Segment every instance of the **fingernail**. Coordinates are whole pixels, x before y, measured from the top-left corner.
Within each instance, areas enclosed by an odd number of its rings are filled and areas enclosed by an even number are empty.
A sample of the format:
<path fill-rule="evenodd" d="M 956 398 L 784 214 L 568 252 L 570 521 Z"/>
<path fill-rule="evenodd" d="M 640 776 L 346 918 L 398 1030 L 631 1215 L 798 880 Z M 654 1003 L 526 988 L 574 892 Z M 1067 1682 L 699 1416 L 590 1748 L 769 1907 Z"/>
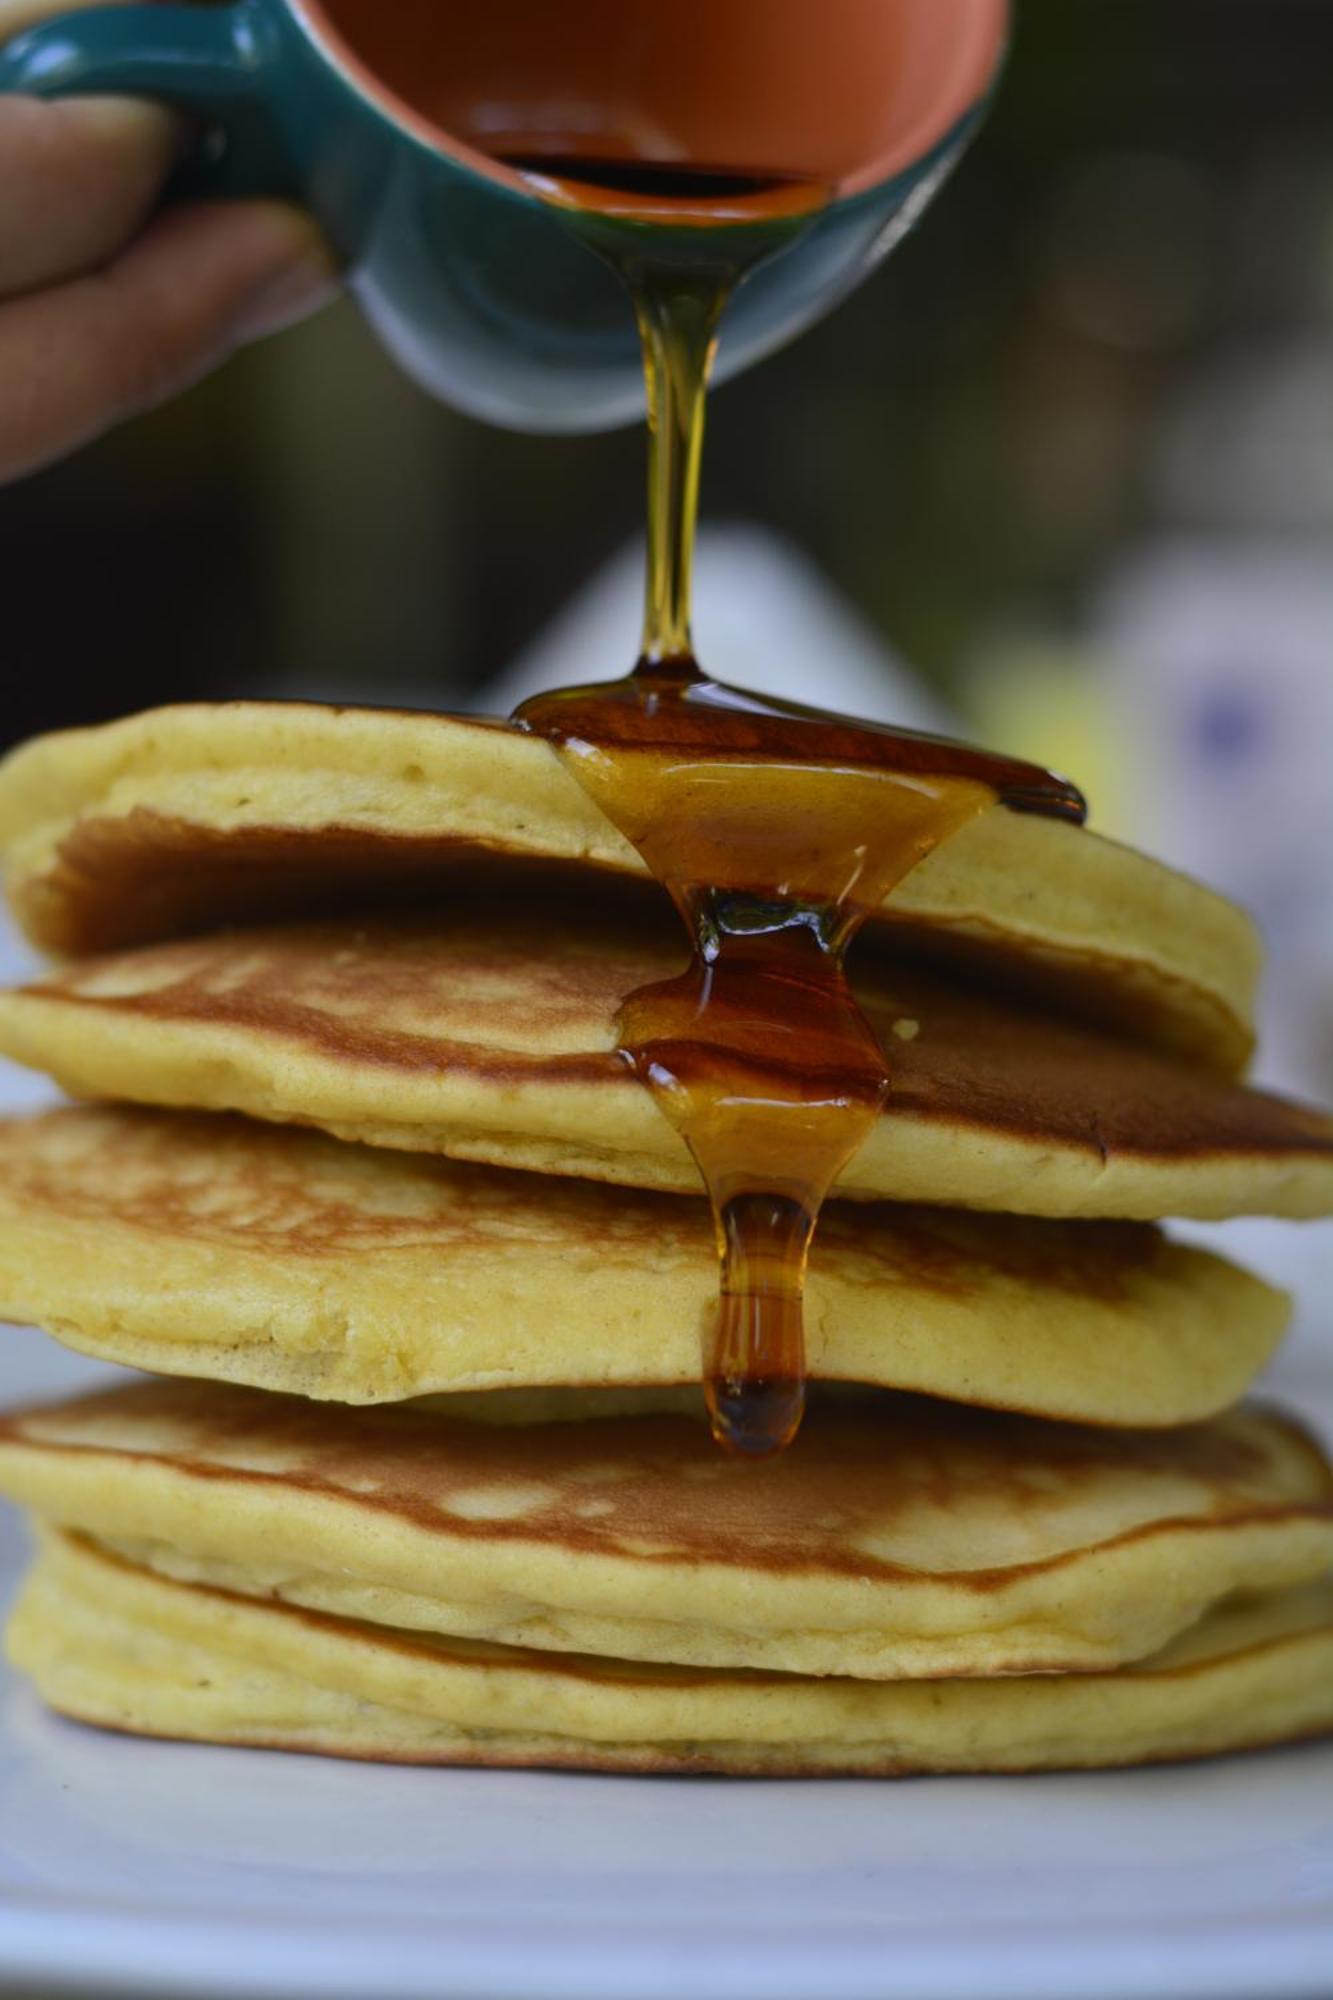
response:
<path fill-rule="evenodd" d="M 329 300 L 337 291 L 337 276 L 323 247 L 308 251 L 265 281 L 246 301 L 235 321 L 235 334 L 240 343 L 252 342 L 278 332 L 308 315 Z"/>

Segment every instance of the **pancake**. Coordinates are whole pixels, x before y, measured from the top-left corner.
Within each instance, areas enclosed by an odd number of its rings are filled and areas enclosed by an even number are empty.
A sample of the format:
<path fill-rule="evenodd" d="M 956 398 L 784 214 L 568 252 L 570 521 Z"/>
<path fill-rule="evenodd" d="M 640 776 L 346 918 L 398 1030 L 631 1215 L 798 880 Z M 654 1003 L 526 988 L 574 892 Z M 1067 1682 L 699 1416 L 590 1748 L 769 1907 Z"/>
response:
<path fill-rule="evenodd" d="M 379 904 L 392 895 L 431 896 L 496 875 L 512 887 L 516 868 L 538 895 L 558 876 L 577 875 L 579 886 L 644 877 L 641 859 L 591 803 L 548 744 L 503 724 L 418 713 L 243 702 L 165 708 L 108 725 L 37 738 L 0 765 L 0 842 L 13 909 L 34 941 L 59 954 L 101 950 L 266 916 Z M 1010 968 L 1068 995 L 1082 1008 L 1202 1062 L 1234 1073 L 1250 1052 L 1259 946 L 1249 919 L 1220 898 L 1156 863 L 1086 832 L 996 808 L 931 854 L 896 891 L 884 915 L 904 945 Z"/>
<path fill-rule="evenodd" d="M 354 1147 L 311 1133 L 204 1115 L 83 1106 L 0 1124 L 0 1317 L 34 1321 L 81 1351 L 160 1373 L 194 1375 L 355 1403 L 512 1386 L 698 1385 L 703 1338 L 716 1310 L 716 1255 L 705 1203 Z M 826 1210 L 808 1290 L 808 1365 L 815 1378 L 864 1382 L 1095 1423 L 1163 1426 L 1207 1417 L 1236 1400 L 1273 1351 L 1287 1316 L 1283 1295 L 1206 1251 L 1172 1244 L 1145 1224 L 1040 1222 L 879 1204 Z"/>
<path fill-rule="evenodd" d="M 85 1720 L 143 1733 L 420 1763 L 538 1764 L 606 1770 L 791 1775 L 1084 1768 L 1190 1757 L 1307 1737 L 1333 1728 L 1333 1585 L 1326 1583 L 1220 1611 L 1142 1666 L 1089 1676 L 878 1684 L 685 1669 L 635 1670 L 620 1662 L 437 1641 L 170 1583 L 62 1536 L 43 1558 L 14 1619 L 10 1649 L 53 1705 Z"/>
<path fill-rule="evenodd" d="M 10 1625 L 9 1652 L 51 1706 L 77 1718 L 134 1733 L 425 1764 L 546 1765 L 609 1771 L 796 1775 L 1018 1772 L 1177 1760 L 1304 1738 L 1333 1729 L 1333 1580 L 1219 1609 L 1146 1663 L 1088 1675 L 884 1682 L 668 1667 L 637 1668 L 619 1661 L 439 1640 L 165 1580 L 71 1536 L 48 1537 Z"/>
<path fill-rule="evenodd" d="M 704 1424 L 675 1415 L 517 1427 L 472 1424 L 406 1405 L 357 1412 L 211 1383 L 143 1382 L 0 1419 L 0 1493 L 163 1573 L 340 1617 L 512 1645 L 633 1659 L 887 1679 L 1096 1669 L 1147 1656 L 1235 1591 L 1269 1592 L 1312 1580 L 1333 1565 L 1333 1476 L 1314 1443 L 1282 1417 L 1250 1408 L 1172 1433 L 1093 1430 L 873 1393 L 813 1408 L 794 1447 L 761 1465 L 717 1453 Z"/>
<path fill-rule="evenodd" d="M 455 903 L 448 910 L 225 933 L 82 961 L 18 992 L 0 996 L 0 1051 L 50 1073 L 69 1091 L 320 1126 L 344 1138 L 509 1166 L 679 1191 L 701 1185 L 684 1141 L 617 1055 L 616 1019 L 635 987 L 681 970 L 685 948 L 674 921 L 606 919 L 567 906 L 479 908 Z M 1226 1081 L 1107 1032 L 865 953 L 854 973 L 858 993 L 888 1053 L 893 1082 L 885 1115 L 838 1181 L 839 1193 L 1052 1216 L 1218 1217 L 1255 1211 L 1302 1217 L 1333 1208 L 1333 1127 L 1324 1117 Z"/>

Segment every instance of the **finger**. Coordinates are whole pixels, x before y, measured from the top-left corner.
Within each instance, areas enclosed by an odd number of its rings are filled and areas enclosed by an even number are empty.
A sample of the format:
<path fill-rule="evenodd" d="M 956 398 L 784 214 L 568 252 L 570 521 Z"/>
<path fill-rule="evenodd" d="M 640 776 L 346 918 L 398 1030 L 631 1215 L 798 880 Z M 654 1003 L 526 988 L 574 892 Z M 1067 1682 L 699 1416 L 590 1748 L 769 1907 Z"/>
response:
<path fill-rule="evenodd" d="M 50 102 L 21 96 L 0 98 L 0 297 L 19 293 L 99 267 L 135 233 L 149 213 L 183 142 L 184 123 L 164 108 L 137 100 L 80 98 Z M 67 0 L 0 0 L 0 46 L 45 18 L 67 11 Z M 108 0 L 81 0 L 84 6 L 108 4 Z"/>
<path fill-rule="evenodd" d="M 103 266 L 140 228 L 155 204 L 182 142 L 180 121 L 161 107 L 126 99 L 94 98 L 48 102 L 17 94 L 0 98 L 0 298 L 23 294 Z"/>
<path fill-rule="evenodd" d="M 114 422 L 179 392 L 235 348 L 311 311 L 330 294 L 334 281 L 328 255 L 307 217 L 276 203 L 220 203 L 167 211 L 107 270 L 0 307 L 0 481 L 64 454 Z"/>

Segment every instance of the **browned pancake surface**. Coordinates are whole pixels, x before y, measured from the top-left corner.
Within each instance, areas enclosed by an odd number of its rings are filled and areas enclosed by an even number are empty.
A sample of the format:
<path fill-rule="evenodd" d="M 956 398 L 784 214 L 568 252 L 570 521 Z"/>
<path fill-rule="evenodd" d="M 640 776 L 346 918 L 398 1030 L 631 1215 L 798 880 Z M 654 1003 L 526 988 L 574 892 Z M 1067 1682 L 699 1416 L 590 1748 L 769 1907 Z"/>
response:
<path fill-rule="evenodd" d="M 439 1078 L 454 1070 L 496 1085 L 528 1082 L 625 1084 L 615 1044 L 619 1009 L 634 988 L 682 970 L 685 950 L 671 922 L 624 911 L 611 923 L 551 902 L 542 909 L 467 907 L 228 933 L 85 961 L 25 989 L 45 1003 L 149 1019 L 237 1028 L 359 1066 Z M 1097 1155 L 1311 1154 L 1333 1161 L 1333 1126 L 1311 1109 L 1227 1082 L 1096 1028 L 864 952 L 854 968 L 859 996 L 888 1053 L 892 1076 L 890 1113 L 1077 1147 Z"/>
<path fill-rule="evenodd" d="M 78 1222 L 115 1220 L 140 1227 L 149 1241 L 183 1238 L 235 1250 L 250 1246 L 296 1257 L 424 1247 L 446 1261 L 475 1250 L 497 1259 L 588 1252 L 604 1267 L 632 1269 L 647 1278 L 683 1263 L 714 1272 L 715 1251 L 709 1210 L 702 1199 L 522 1173 L 419 1155 L 374 1153 L 296 1129 L 269 1129 L 232 1115 L 197 1115 L 110 1106 L 64 1107 L 34 1119 L 0 1120 L 0 1193 Z M 843 1281 L 872 1289 L 891 1285 L 952 1299 L 973 1296 L 983 1272 L 1030 1287 L 1056 1306 L 1129 1301 L 1140 1273 L 1167 1272 L 1175 1252 L 1158 1227 L 1138 1222 L 982 1216 L 905 1203 L 832 1204 L 820 1216 L 820 1249 Z"/>
<path fill-rule="evenodd" d="M 702 1340 L 717 1308 L 715 1238 L 705 1201 L 340 1142 L 313 1131 L 242 1118 L 104 1104 L 73 1106 L 0 1124 L 0 1318 L 41 1326 L 82 1351 L 158 1374 L 197 1376 L 359 1404 L 462 1391 L 698 1385 Z M 1218 1257 L 1138 1223 L 1036 1219 L 878 1202 L 828 1205 L 809 1276 L 806 1363 L 812 1378 L 873 1384 L 1089 1423 L 1168 1426 L 1209 1417 L 1235 1402 L 1272 1353 L 1287 1318 L 1283 1296 Z"/>
<path fill-rule="evenodd" d="M 866 1392 L 853 1403 L 816 1404 L 795 1446 L 776 1460 L 753 1464 L 720 1455 L 701 1422 L 666 1415 L 509 1428 L 451 1420 L 438 1406 L 347 1410 L 251 1390 L 176 1381 L 141 1383 L 0 1419 L 0 1471 L 5 1444 L 167 1463 L 196 1480 L 271 1482 L 344 1502 L 362 1513 L 389 1513 L 427 1531 L 491 1545 L 512 1541 L 639 1563 L 723 1565 L 741 1571 L 892 1579 L 918 1567 L 904 1558 L 921 1537 L 940 1573 L 982 1590 L 1080 1551 L 1106 1490 L 1146 1492 L 1143 1519 L 1109 1537 L 1119 1543 L 1161 1530 L 1161 1492 L 1174 1494 L 1183 1519 L 1233 1528 L 1250 1520 L 1333 1513 L 1333 1484 L 1320 1452 L 1292 1425 L 1253 1411 L 1168 1432 L 1108 1432 L 971 1410 L 918 1398 Z M 977 1565 L 977 1533 L 956 1542 L 944 1523 L 1002 1514 L 1007 1551 L 1030 1540 L 1033 1560 Z"/>

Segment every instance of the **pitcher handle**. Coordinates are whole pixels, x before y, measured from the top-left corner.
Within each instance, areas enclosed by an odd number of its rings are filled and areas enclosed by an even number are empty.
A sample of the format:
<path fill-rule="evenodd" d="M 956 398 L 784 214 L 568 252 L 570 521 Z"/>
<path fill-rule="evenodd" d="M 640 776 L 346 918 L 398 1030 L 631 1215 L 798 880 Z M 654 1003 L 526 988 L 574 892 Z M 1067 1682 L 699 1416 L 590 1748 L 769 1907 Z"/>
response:
<path fill-rule="evenodd" d="M 267 87 L 275 53 L 273 30 L 262 9 L 245 0 L 229 6 L 118 5 L 54 16 L 24 30 L 0 48 L 0 93 L 23 93 L 46 97 L 73 95 L 128 95 L 149 97 L 202 119 L 206 128 L 180 176 L 191 195 L 288 195 L 297 191 L 296 174 L 271 107 Z"/>

